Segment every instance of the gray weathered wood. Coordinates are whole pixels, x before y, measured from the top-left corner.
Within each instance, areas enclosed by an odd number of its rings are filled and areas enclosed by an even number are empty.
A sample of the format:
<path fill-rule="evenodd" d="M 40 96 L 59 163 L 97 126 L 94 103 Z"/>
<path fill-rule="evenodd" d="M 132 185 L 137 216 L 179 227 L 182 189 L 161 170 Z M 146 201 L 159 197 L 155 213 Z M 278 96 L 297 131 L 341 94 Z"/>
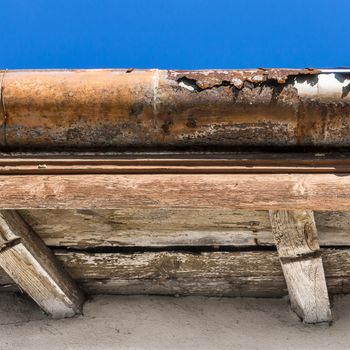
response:
<path fill-rule="evenodd" d="M 20 210 L 19 212 L 22 217 L 44 241 L 48 246 L 84 248 L 97 247 L 139 246 L 143 247 L 190 246 L 275 246 L 268 211 L 252 211 L 223 209 L 139 208 L 121 208 L 114 210 L 78 210 Z M 320 246 L 350 246 L 350 212 L 326 212 L 314 212 Z"/>
<path fill-rule="evenodd" d="M 280 260 L 287 285 L 292 308 L 305 323 L 309 323 L 330 322 L 332 318 L 330 308 L 328 294 L 317 235 L 316 227 L 312 211 L 302 210 L 279 210 L 270 212 L 272 228 Z"/>
<path fill-rule="evenodd" d="M 20 217 L 15 211 L 0 211 L 0 265 L 17 284 L 23 290 L 32 297 L 39 306 L 46 312 L 55 318 L 70 317 L 81 311 L 83 300 L 83 296 L 71 278 L 60 267 L 53 255 L 41 240 Z"/>
<path fill-rule="evenodd" d="M 219 245 L 252 246 L 259 244 L 258 240 L 262 238 L 265 242 L 269 240 L 271 245 L 273 241 L 269 219 L 267 211 L 235 211 L 228 209 L 197 209 L 141 208 L 121 208 L 116 210 L 20 210 L 21 215 L 36 232 L 40 235 L 47 245 L 53 246 L 85 248 L 89 247 L 114 246 L 139 246 L 148 247 L 155 246 L 159 247 L 170 246 L 206 246 Z"/>
<path fill-rule="evenodd" d="M 143 294 L 228 296 L 232 297 L 279 297 L 287 295 L 287 288 L 278 256 L 277 251 L 248 251 L 192 253 L 178 252 L 109 253 L 66 252 L 61 250 L 56 250 L 55 255 L 69 273 L 87 292 L 95 294 L 103 293 L 116 294 Z M 350 249 L 323 249 L 322 254 L 327 285 L 330 295 L 350 293 Z M 0 268 L 0 291 L 12 290 L 14 285 L 10 278 Z"/>

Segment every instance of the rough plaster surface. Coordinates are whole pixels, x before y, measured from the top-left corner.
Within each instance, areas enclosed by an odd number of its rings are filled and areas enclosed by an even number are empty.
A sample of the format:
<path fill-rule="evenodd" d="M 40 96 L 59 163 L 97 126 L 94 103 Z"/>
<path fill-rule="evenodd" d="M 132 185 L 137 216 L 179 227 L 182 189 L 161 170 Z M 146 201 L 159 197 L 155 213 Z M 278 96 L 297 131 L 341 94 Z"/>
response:
<path fill-rule="evenodd" d="M 104 349 L 205 349 L 267 349 L 271 350 L 290 349 L 347 349 L 350 341 L 350 296 L 335 298 L 333 310 L 334 324 L 330 327 L 324 325 L 318 326 L 303 325 L 289 309 L 287 299 L 242 299 L 189 297 L 185 298 L 128 296 L 98 296 L 85 304 L 85 316 L 62 320 L 52 320 L 47 317 L 27 298 L 13 294 L 0 294 L 0 350 L 24 349 L 29 350 L 83 349 L 87 350 Z"/>

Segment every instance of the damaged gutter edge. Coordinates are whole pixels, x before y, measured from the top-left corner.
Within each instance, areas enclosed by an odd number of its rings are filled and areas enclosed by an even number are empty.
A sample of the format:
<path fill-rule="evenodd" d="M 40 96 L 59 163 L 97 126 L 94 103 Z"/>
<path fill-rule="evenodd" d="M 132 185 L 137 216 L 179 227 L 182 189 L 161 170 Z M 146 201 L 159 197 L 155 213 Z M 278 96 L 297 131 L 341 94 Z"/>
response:
<path fill-rule="evenodd" d="M 243 87 L 244 83 L 247 82 L 254 84 L 259 84 L 268 81 L 275 82 L 282 85 L 292 78 L 303 75 L 317 75 L 321 73 L 321 71 L 316 69 L 305 69 L 301 70 L 291 69 L 258 69 L 256 70 L 225 70 L 191 71 L 168 71 L 168 79 L 175 80 L 180 84 L 186 86 L 186 88 L 192 87 L 194 92 L 196 89 L 201 91 L 224 85 L 232 85 L 239 89 Z"/>
<path fill-rule="evenodd" d="M 350 92 L 350 69 L 298 70 L 274 70 L 230 71 L 197 71 L 187 72 L 169 71 L 169 77 L 176 80 L 179 86 L 193 92 L 200 92 L 224 86 L 230 86 L 239 90 L 248 85 L 249 88 L 260 87 L 265 84 L 271 86 L 284 84 L 296 88 L 297 92 L 300 97 L 319 97 L 341 99 L 346 98 Z"/>

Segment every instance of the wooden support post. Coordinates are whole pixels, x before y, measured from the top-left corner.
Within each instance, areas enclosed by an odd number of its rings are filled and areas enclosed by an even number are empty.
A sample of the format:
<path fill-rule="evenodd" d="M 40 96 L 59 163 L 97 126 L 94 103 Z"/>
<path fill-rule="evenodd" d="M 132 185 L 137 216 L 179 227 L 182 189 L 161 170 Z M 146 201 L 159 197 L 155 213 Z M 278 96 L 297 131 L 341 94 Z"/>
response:
<path fill-rule="evenodd" d="M 271 224 L 280 260 L 284 274 L 289 293 L 292 310 L 306 323 L 310 323 L 331 322 L 332 319 L 327 288 L 317 235 L 313 212 L 308 210 L 271 210 L 270 213 Z"/>
<path fill-rule="evenodd" d="M 0 213 L 0 265 L 19 286 L 24 291 L 35 300 L 36 303 L 47 313 L 56 318 L 71 317 L 81 312 L 83 301 L 83 295 L 76 286 L 73 280 L 61 269 L 59 264 L 51 252 L 42 241 L 15 211 L 11 210 L 2 210 Z"/>

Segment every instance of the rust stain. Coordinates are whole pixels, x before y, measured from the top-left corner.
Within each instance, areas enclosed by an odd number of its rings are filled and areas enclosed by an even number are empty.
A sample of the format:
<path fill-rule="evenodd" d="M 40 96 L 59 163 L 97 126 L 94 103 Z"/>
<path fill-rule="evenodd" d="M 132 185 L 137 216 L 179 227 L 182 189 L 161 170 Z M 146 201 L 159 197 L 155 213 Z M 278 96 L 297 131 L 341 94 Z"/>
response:
<path fill-rule="evenodd" d="M 260 69 L 249 70 L 168 71 L 131 69 L 117 70 L 8 71 L 1 90 L 2 110 L 3 117 L 0 123 L 0 132 L 3 136 L 1 144 L 5 150 L 28 149 L 43 149 L 53 151 L 64 149 L 109 149 L 118 150 L 181 149 L 220 147 L 226 148 L 243 147 L 274 147 L 278 148 L 319 146 L 350 147 L 350 105 L 347 98 L 349 87 L 344 85 L 339 102 L 300 95 L 294 84 L 297 80 L 312 85 L 322 71 L 315 69 Z"/>

